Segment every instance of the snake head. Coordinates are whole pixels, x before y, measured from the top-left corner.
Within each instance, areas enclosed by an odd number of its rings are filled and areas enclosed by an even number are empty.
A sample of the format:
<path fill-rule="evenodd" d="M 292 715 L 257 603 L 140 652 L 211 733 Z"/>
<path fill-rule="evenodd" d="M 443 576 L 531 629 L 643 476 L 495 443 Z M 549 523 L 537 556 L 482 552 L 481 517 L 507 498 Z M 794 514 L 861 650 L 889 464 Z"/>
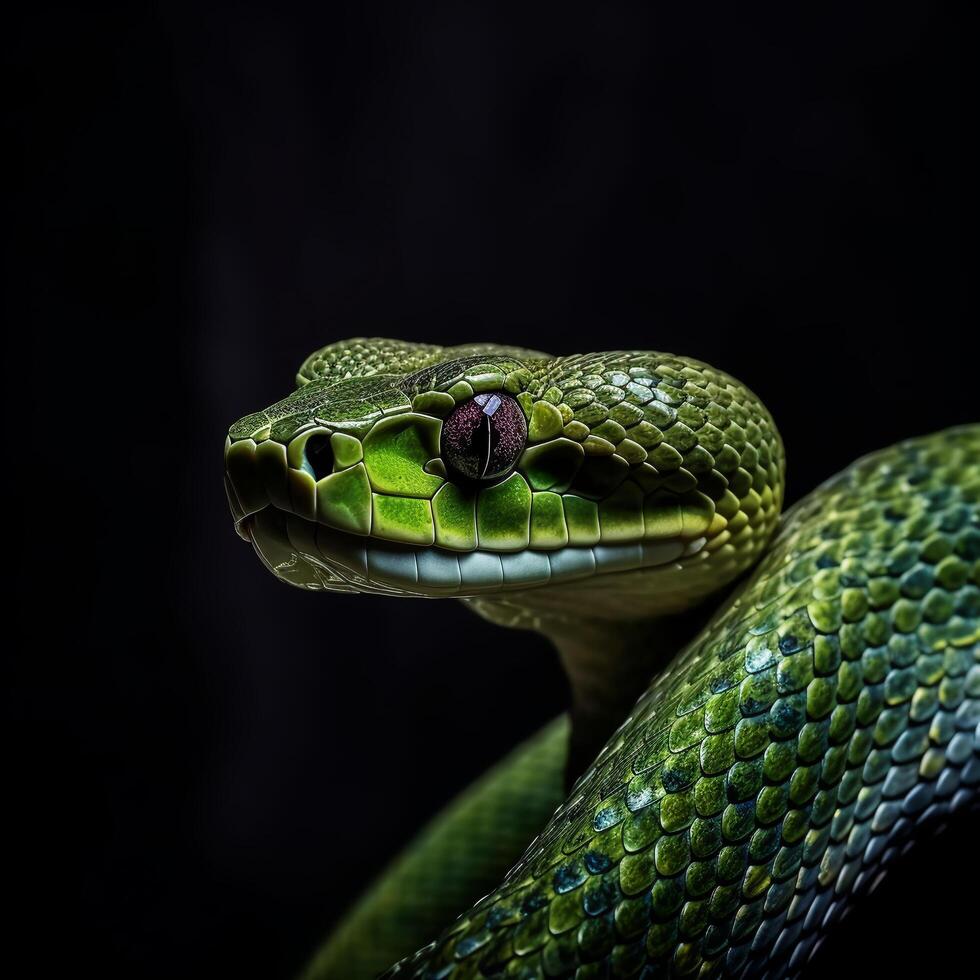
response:
<path fill-rule="evenodd" d="M 225 446 L 226 489 L 237 528 L 277 577 L 304 588 L 482 599 L 512 595 L 566 598 L 586 586 L 625 589 L 642 574 L 645 600 L 664 612 L 724 583 L 753 561 L 775 527 L 783 490 L 782 445 L 766 408 L 744 385 L 704 364 L 668 354 L 632 351 L 558 357 L 490 344 L 451 348 L 365 338 L 330 345 L 312 354 L 299 369 L 298 388 L 285 399 L 232 425 Z"/>

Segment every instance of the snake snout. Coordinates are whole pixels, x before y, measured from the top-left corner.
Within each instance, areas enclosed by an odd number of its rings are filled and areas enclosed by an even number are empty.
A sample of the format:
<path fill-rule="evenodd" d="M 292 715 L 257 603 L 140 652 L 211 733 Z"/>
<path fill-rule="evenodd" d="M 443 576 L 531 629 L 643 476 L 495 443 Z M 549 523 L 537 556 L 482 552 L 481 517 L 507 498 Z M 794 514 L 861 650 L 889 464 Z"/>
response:
<path fill-rule="evenodd" d="M 361 480 L 363 468 L 354 466 L 361 454 L 359 441 L 348 435 L 336 433 L 315 421 L 305 425 L 286 442 L 270 437 L 267 431 L 246 437 L 229 436 L 225 448 L 225 487 L 236 530 L 246 541 L 253 538 L 254 522 L 247 519 L 270 508 L 316 523 L 326 522 L 343 530 L 366 534 L 369 526 L 370 500 L 366 477 Z"/>

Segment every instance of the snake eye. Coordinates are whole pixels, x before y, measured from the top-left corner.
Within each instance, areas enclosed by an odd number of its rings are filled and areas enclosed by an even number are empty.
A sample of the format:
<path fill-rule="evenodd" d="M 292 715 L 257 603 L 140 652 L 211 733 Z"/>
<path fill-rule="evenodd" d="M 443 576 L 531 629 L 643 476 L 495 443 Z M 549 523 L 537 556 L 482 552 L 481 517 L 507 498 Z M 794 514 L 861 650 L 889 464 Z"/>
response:
<path fill-rule="evenodd" d="M 523 411 L 512 397 L 499 393 L 481 393 L 456 407 L 443 424 L 441 447 L 444 460 L 465 477 L 475 480 L 489 480 L 502 476 L 513 468 L 521 454 L 526 440 L 527 428 Z"/>

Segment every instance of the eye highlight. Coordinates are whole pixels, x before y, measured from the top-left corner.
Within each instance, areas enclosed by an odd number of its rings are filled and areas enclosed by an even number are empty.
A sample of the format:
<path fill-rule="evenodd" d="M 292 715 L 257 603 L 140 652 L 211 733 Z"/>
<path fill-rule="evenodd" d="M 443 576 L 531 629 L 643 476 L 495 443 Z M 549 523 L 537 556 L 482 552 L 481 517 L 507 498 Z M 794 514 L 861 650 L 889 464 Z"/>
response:
<path fill-rule="evenodd" d="M 514 399 L 504 393 L 481 393 L 456 407 L 443 424 L 441 446 L 443 459 L 459 473 L 469 479 L 481 481 L 495 479 L 509 472 L 519 459 L 527 437 L 527 426 L 523 411 Z"/>

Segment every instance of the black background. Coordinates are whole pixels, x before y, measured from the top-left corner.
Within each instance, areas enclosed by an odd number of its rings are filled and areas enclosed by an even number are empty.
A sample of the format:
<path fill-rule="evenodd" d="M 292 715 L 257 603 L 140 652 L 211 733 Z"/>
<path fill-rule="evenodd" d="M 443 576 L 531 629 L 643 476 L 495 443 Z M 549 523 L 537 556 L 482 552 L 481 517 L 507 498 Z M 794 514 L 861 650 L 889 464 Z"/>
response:
<path fill-rule="evenodd" d="M 289 977 L 354 893 L 441 803 L 504 750 L 562 708 L 566 689 L 552 654 L 538 637 L 486 627 L 455 603 L 311 596 L 277 584 L 233 532 L 221 488 L 221 445 L 230 422 L 281 397 L 309 349 L 346 336 L 373 334 L 448 343 L 487 339 L 561 352 L 612 347 L 660 348 L 701 357 L 740 376 L 770 405 L 787 443 L 791 501 L 866 450 L 977 416 L 976 359 L 965 338 L 974 316 L 964 253 L 975 216 L 960 135 L 966 126 L 959 22 L 931 4 L 766 11 L 597 5 L 591 14 L 447 3 L 290 10 L 277 4 L 221 10 L 33 8 L 4 29 L 7 116 L 6 357 L 7 565 L 17 584 L 9 593 L 5 775 L 10 849 L 27 873 L 6 891 L 38 977 L 90 965 L 101 975 Z M 849 922 L 809 976 L 875 968 L 906 971 L 956 955 L 969 920 L 964 884 L 977 881 L 976 846 L 963 820 L 940 839 L 926 841 Z"/>

